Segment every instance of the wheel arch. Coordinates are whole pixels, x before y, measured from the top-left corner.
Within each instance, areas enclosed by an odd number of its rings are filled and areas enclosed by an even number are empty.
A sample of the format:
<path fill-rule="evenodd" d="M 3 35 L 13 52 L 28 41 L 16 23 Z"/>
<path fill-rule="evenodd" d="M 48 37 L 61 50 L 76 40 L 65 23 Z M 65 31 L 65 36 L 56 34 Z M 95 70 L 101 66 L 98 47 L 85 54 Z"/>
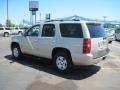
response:
<path fill-rule="evenodd" d="M 19 43 L 17 42 L 12 42 L 11 45 L 11 50 L 14 45 L 18 45 L 20 47 Z"/>
<path fill-rule="evenodd" d="M 52 59 L 56 53 L 60 52 L 64 52 L 68 54 L 71 58 L 72 59 L 70 50 L 66 48 L 60 47 L 55 47 L 52 51 Z"/>

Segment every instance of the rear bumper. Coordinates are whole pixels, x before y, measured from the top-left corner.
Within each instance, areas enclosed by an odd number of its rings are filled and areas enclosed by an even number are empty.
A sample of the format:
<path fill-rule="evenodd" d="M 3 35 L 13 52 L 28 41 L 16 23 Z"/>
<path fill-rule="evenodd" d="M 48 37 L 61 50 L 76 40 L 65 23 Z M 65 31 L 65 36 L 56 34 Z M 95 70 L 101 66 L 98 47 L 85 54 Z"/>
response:
<path fill-rule="evenodd" d="M 93 58 L 93 56 L 90 52 L 90 54 L 81 54 L 83 55 L 77 54 L 73 55 L 72 59 L 75 66 L 76 65 L 91 65 L 96 64 L 105 59 L 107 56 L 110 50 L 108 50 L 106 54 L 102 56 L 97 58 Z"/>

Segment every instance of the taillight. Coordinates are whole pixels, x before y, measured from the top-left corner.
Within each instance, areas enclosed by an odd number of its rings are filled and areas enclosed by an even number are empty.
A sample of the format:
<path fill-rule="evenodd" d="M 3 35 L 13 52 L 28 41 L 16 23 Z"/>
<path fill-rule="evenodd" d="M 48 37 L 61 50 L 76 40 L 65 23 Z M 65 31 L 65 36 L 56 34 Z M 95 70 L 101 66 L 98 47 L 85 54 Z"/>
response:
<path fill-rule="evenodd" d="M 86 54 L 90 53 L 91 49 L 91 40 L 89 39 L 84 39 L 83 44 L 83 53 Z"/>

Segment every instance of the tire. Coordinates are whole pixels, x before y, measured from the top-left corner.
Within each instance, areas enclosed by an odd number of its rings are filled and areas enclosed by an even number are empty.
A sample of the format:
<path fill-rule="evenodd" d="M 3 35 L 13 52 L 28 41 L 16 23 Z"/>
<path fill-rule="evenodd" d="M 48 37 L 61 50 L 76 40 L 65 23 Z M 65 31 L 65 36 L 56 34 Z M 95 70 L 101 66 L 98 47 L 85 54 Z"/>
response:
<path fill-rule="evenodd" d="M 69 54 L 68 56 L 66 53 L 60 52 L 56 54 L 53 58 L 53 63 L 54 67 L 56 70 L 57 71 L 61 73 L 65 73 L 63 74 L 68 73 L 72 72 L 73 69 L 73 65 L 72 60 Z"/>
<path fill-rule="evenodd" d="M 111 41 L 107 42 L 110 44 L 113 42 Z"/>
<path fill-rule="evenodd" d="M 9 37 L 9 33 L 7 32 L 5 32 L 4 35 L 4 37 Z"/>
<path fill-rule="evenodd" d="M 117 36 L 115 36 L 115 40 L 118 41 Z"/>
<path fill-rule="evenodd" d="M 22 55 L 21 50 L 19 46 L 20 45 L 13 45 L 12 48 L 12 55 L 14 59 L 21 59 Z"/>
<path fill-rule="evenodd" d="M 21 35 L 23 33 L 20 31 L 19 30 L 18 35 Z"/>

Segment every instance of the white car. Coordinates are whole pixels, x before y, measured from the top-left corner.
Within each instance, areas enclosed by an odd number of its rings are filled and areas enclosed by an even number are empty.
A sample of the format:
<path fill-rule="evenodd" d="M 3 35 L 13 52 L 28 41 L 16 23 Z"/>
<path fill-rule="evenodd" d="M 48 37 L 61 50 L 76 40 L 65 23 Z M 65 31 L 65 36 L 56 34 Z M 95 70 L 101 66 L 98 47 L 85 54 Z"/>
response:
<path fill-rule="evenodd" d="M 120 40 L 120 28 L 119 28 L 115 30 L 115 38 L 116 40 Z"/>
<path fill-rule="evenodd" d="M 105 31 L 101 26 L 101 24 L 97 23 L 88 22 L 80 21 L 49 21 L 51 22 L 46 22 L 41 24 L 35 25 L 33 26 L 24 33 L 24 35 L 20 36 L 16 36 L 12 37 L 11 48 L 13 57 L 16 59 L 20 59 L 24 53 L 25 54 L 41 57 L 47 58 L 53 60 L 53 64 L 56 70 L 62 73 L 66 73 L 72 71 L 73 67 L 73 65 L 92 65 L 97 63 L 105 59 L 109 52 L 108 43 L 106 36 Z"/>
<path fill-rule="evenodd" d="M 13 35 L 18 34 L 22 34 L 24 31 L 24 29 L 19 27 L 11 27 L 11 32 Z"/>
<path fill-rule="evenodd" d="M 13 35 L 22 34 L 24 32 L 24 28 L 16 27 L 0 27 L 0 35 L 6 37 L 10 36 L 8 35 Z"/>
<path fill-rule="evenodd" d="M 108 43 L 112 43 L 113 40 L 114 42 L 115 38 L 115 30 L 105 30 L 107 35 L 108 41 Z"/>
<path fill-rule="evenodd" d="M 8 37 L 8 36 L 12 34 L 11 29 L 12 28 L 6 27 L 0 27 L 0 36 Z"/>

